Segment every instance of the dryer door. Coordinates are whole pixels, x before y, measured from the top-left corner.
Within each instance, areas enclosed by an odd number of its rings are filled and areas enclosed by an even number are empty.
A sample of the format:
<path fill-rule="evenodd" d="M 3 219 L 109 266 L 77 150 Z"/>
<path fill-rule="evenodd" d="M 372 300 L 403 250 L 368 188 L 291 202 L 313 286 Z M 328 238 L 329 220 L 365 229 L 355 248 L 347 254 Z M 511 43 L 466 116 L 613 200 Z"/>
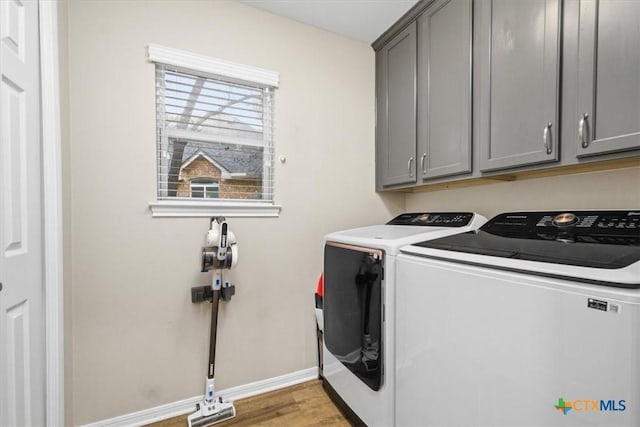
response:
<path fill-rule="evenodd" d="M 379 250 L 328 242 L 325 247 L 324 263 L 324 338 L 327 349 L 347 368 L 372 389 L 376 391 L 381 387 L 382 367 L 382 344 L 381 340 L 382 320 L 382 271 L 383 252 Z"/>

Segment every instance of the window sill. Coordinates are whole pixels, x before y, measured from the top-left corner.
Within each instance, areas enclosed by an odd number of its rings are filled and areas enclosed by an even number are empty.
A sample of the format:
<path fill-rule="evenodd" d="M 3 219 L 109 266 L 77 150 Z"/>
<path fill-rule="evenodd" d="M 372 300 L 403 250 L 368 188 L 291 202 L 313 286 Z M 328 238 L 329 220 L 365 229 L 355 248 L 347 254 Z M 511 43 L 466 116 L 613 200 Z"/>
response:
<path fill-rule="evenodd" d="M 154 202 L 148 203 L 153 217 L 211 217 L 215 216 L 234 217 L 278 217 L 282 207 L 268 202 L 237 202 L 178 200 L 160 200 Z"/>

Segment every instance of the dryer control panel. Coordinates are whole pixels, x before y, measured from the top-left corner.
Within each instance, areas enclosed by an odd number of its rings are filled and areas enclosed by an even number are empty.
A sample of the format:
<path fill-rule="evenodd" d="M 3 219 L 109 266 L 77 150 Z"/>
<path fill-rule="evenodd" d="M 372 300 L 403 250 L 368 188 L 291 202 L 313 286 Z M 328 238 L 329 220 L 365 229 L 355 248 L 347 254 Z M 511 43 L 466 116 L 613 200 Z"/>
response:
<path fill-rule="evenodd" d="M 467 212 L 438 212 L 434 213 L 405 213 L 398 216 L 387 223 L 389 225 L 427 226 L 448 227 L 463 227 L 468 225 L 473 218 L 474 214 Z"/>

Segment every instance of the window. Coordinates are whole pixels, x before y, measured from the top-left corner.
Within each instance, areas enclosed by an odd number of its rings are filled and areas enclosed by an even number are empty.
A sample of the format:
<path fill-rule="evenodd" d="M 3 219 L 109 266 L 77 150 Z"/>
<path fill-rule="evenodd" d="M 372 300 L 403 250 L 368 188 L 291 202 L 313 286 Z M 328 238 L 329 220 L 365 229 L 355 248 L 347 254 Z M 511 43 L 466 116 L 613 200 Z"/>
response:
<path fill-rule="evenodd" d="M 220 214 L 230 216 L 277 216 L 280 208 L 273 203 L 273 117 L 274 93 L 278 80 L 277 73 L 218 60 L 171 49 L 149 45 L 149 59 L 155 63 L 156 74 L 157 201 L 150 204 L 154 216 L 211 216 Z"/>
<path fill-rule="evenodd" d="M 200 198 L 215 199 L 219 197 L 219 184 L 218 180 L 205 178 L 196 178 L 190 181 L 190 194 L 192 198 Z"/>

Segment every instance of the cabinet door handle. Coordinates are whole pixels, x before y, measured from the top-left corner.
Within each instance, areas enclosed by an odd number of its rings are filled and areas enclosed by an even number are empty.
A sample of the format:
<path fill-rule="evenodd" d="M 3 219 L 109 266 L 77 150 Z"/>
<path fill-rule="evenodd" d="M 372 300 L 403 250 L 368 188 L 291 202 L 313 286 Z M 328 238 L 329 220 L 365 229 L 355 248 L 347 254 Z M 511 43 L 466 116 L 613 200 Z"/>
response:
<path fill-rule="evenodd" d="M 421 157 L 421 166 L 422 174 L 426 174 L 425 165 L 425 161 L 427 154 L 425 153 L 423 153 Z"/>
<path fill-rule="evenodd" d="M 412 177 L 413 177 L 413 172 L 411 167 L 415 157 L 411 156 L 408 161 L 408 166 L 409 176 Z"/>
<path fill-rule="evenodd" d="M 581 143 L 582 148 L 587 148 L 590 144 L 589 140 L 587 136 L 588 132 L 588 119 L 589 115 L 584 112 L 579 122 L 578 133 L 579 139 Z"/>
<path fill-rule="evenodd" d="M 552 123 L 549 122 L 545 127 L 543 133 L 543 140 L 546 151 L 548 155 L 552 153 L 551 136 L 551 131 Z"/>

